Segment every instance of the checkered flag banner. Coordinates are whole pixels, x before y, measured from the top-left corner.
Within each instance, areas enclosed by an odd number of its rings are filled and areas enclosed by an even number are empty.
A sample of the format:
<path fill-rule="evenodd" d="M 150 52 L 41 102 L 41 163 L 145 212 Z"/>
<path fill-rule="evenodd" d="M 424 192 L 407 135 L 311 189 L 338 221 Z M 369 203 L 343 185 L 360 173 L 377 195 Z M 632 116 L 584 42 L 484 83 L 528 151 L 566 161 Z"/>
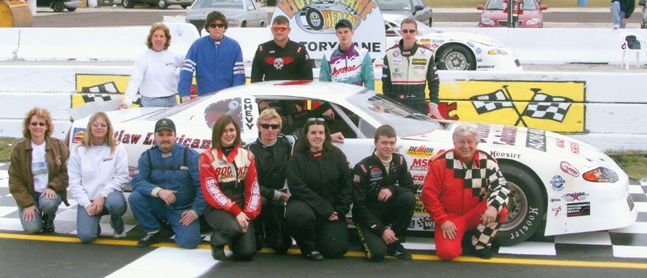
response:
<path fill-rule="evenodd" d="M 528 116 L 533 118 L 546 119 L 561 122 L 563 121 L 572 103 L 571 99 L 564 97 L 560 97 L 552 96 L 542 93 L 535 93 L 531 101 L 522 114 L 522 116 Z"/>
<path fill-rule="evenodd" d="M 505 108 L 513 108 L 513 105 L 506 96 L 502 89 L 500 89 L 492 93 L 480 95 L 472 96 L 470 99 L 479 115 L 481 114 Z"/>

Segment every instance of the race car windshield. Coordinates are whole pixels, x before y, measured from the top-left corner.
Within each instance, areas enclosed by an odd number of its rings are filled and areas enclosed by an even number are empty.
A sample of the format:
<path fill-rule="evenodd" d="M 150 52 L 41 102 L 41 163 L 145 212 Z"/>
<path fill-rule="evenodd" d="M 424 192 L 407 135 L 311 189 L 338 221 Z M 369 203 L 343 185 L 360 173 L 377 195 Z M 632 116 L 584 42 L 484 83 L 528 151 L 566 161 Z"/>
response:
<path fill-rule="evenodd" d="M 442 128 L 439 123 L 431 119 L 426 115 L 420 113 L 408 107 L 368 90 L 366 90 L 361 93 L 351 95 L 347 100 L 357 108 L 370 115 L 370 117 L 376 120 L 381 124 L 388 124 L 392 126 L 396 129 L 398 136 L 408 136 L 426 133 Z"/>
<path fill-rule="evenodd" d="M 377 0 L 378 5 L 381 11 L 382 10 L 412 10 L 412 4 L 410 0 Z"/>
<path fill-rule="evenodd" d="M 194 8 L 234 8 L 243 9 L 243 4 L 241 0 L 197 0 L 197 3 L 196 3 Z"/>

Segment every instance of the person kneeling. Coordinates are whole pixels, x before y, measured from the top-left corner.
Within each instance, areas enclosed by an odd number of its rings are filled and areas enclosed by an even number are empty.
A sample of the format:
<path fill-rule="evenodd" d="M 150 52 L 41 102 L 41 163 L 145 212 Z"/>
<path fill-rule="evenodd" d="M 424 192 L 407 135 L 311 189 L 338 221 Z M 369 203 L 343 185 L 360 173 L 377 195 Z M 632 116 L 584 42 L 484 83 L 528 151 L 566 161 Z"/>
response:
<path fill-rule="evenodd" d="M 205 218 L 207 222 L 214 230 L 211 236 L 212 257 L 217 260 L 223 260 L 227 258 L 223 247 L 228 244 L 233 253 L 233 258 L 237 260 L 249 260 L 257 253 L 253 220 L 261 213 L 261 202 L 260 189 L 257 180 L 255 163 L 253 153 L 241 147 L 240 126 L 230 115 L 220 116 L 214 125 L 212 135 L 212 141 L 213 147 L 206 150 L 200 155 L 200 182 L 205 199 L 209 205 L 205 210 Z"/>

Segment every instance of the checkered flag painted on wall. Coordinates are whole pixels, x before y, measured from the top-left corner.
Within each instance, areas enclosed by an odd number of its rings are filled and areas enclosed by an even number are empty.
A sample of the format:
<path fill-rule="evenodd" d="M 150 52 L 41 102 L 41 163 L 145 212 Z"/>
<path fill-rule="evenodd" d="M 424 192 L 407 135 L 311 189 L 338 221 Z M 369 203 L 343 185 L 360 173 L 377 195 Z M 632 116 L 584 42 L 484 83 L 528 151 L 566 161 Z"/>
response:
<path fill-rule="evenodd" d="M 522 114 L 524 116 L 528 116 L 533 118 L 546 119 L 561 122 L 563 121 L 572 103 L 571 99 L 564 97 L 560 97 L 552 96 L 542 93 L 536 92 L 531 101 Z"/>
<path fill-rule="evenodd" d="M 472 96 L 470 99 L 479 115 L 481 114 L 505 108 L 513 108 L 513 105 L 506 96 L 502 89 L 500 89 L 492 93 L 480 95 Z"/>

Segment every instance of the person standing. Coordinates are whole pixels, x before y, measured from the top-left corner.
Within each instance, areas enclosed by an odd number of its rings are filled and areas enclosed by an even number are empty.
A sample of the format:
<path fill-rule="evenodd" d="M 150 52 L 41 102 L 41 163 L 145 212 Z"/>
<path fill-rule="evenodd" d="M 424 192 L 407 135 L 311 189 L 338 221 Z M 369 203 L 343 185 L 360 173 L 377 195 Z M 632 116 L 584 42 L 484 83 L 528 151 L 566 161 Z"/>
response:
<path fill-rule="evenodd" d="M 168 27 L 162 23 L 156 23 L 151 26 L 146 42 L 148 49 L 137 58 L 128 85 L 123 102 L 119 105 L 121 109 L 126 109 L 136 98 L 137 91 L 141 96 L 141 103 L 142 107 L 171 107 L 177 104 L 176 100 L 178 79 L 179 70 L 182 64 L 182 57 L 167 49 L 171 42 L 171 35 Z"/>
<path fill-rule="evenodd" d="M 77 235 L 82 243 L 89 243 L 96 239 L 100 233 L 99 224 L 100 219 L 103 215 L 110 214 L 110 223 L 114 231 L 113 238 L 124 238 L 126 234 L 122 217 L 127 207 L 122 187 L 129 182 L 128 169 L 128 157 L 125 147 L 117 142 L 113 136 L 114 131 L 108 115 L 102 112 L 97 112 L 90 117 L 86 128 L 87 132 L 81 143 L 72 148 L 71 155 L 68 163 L 69 191 L 71 197 L 75 199 L 78 204 L 77 211 Z"/>
<path fill-rule="evenodd" d="M 421 200 L 425 208 L 433 218 L 436 227 L 434 237 L 437 255 L 444 260 L 450 260 L 461 255 L 463 250 L 461 244 L 463 236 L 467 231 L 469 233 L 475 256 L 486 259 L 491 258 L 490 245 L 501 225 L 507 218 L 507 207 L 509 191 L 506 186 L 506 181 L 498 166 L 498 162 L 487 153 L 477 149 L 479 139 L 477 128 L 473 125 L 460 125 L 455 128 L 453 135 L 454 148 L 437 154 L 429 163 L 429 169 L 423 185 Z"/>
<path fill-rule="evenodd" d="M 205 199 L 208 205 L 205 211 L 205 218 L 207 222 L 213 229 L 211 240 L 212 257 L 216 260 L 225 260 L 227 257 L 224 251 L 224 246 L 228 244 L 235 260 L 250 260 L 257 253 L 253 220 L 260 214 L 262 203 L 256 171 L 254 156 L 251 152 L 241 147 L 240 127 L 233 117 L 224 114 L 215 122 L 212 133 L 212 147 L 204 151 L 200 156 L 200 182 Z"/>
<path fill-rule="evenodd" d="M 200 186 L 200 175 L 198 165 L 199 155 L 196 151 L 176 142 L 176 128 L 174 122 L 169 119 L 159 119 L 155 125 L 154 146 L 142 153 L 139 159 L 136 172 L 132 179 L 133 190 L 128 199 L 131 210 L 146 234 L 137 243 L 137 247 L 145 247 L 163 240 L 160 223 L 164 222 L 170 226 L 175 234 L 175 242 L 183 248 L 195 248 L 201 241 L 198 217 L 203 213 L 205 203 Z"/>
<path fill-rule="evenodd" d="M 341 150 L 332 145 L 332 141 L 329 130 L 323 118 L 310 118 L 303 128 L 292 158 L 288 163 L 287 170 L 288 185 L 292 194 L 288 201 L 286 211 L 286 226 L 291 234 L 295 239 L 304 257 L 310 260 L 322 260 L 326 258 L 340 258 L 347 252 L 349 245 L 349 235 L 346 225 L 345 216 L 349 211 L 351 203 L 351 175 L 346 156 Z"/>
<path fill-rule="evenodd" d="M 613 19 L 613 29 L 625 28 L 627 21 L 631 16 L 635 8 L 635 0 L 611 0 L 610 8 Z"/>
<path fill-rule="evenodd" d="M 239 44 L 234 40 L 224 35 L 228 27 L 228 22 L 225 16 L 221 12 L 213 11 L 207 15 L 204 27 L 210 35 L 198 39 L 192 44 L 186 55 L 180 74 L 180 79 L 178 85 L 178 92 L 183 102 L 189 100 L 190 96 L 190 88 L 192 81 L 194 72 L 195 72 L 197 84 L 197 95 L 202 96 L 213 93 L 226 88 L 245 84 L 245 73 L 242 52 Z"/>
<path fill-rule="evenodd" d="M 424 115 L 430 115 L 437 119 L 443 119 L 438 110 L 438 101 L 439 81 L 433 51 L 425 46 L 417 44 L 417 23 L 414 19 L 406 18 L 400 24 L 400 34 L 402 38 L 397 45 L 395 45 L 387 50 L 385 55 L 382 79 L 382 88 L 384 95 L 409 107 Z M 425 84 L 429 88 L 429 105 L 426 104 L 425 95 Z"/>
<path fill-rule="evenodd" d="M 27 113 L 23 123 L 23 139 L 17 142 L 11 153 L 11 159 L 8 171 L 9 179 L 9 189 L 18 206 L 21 223 L 24 231 L 31 234 L 40 232 L 50 233 L 55 231 L 54 221 L 58 207 L 62 201 L 69 206 L 66 195 L 68 183 L 67 162 L 69 151 L 65 143 L 51 136 L 53 132 L 53 124 L 49 111 L 43 108 L 33 108 Z"/>
<path fill-rule="evenodd" d="M 305 47 L 289 39 L 289 34 L 291 30 L 289 20 L 287 17 L 281 15 L 274 18 L 272 24 L 272 29 L 273 40 L 260 44 L 255 54 L 252 66 L 251 82 L 257 82 L 275 80 L 313 80 L 312 65 L 309 56 Z"/>
<path fill-rule="evenodd" d="M 411 260 L 412 256 L 402 245 L 406 239 L 406 232 L 411 221 L 416 203 L 415 194 L 416 190 L 404 156 L 395 153 L 397 139 L 395 130 L 390 125 L 383 125 L 376 129 L 374 143 L 376 148 L 373 154 L 365 158 L 355 165 L 353 173 L 353 219 L 366 256 L 370 261 L 381 261 L 387 254 L 405 260 Z"/>
<path fill-rule="evenodd" d="M 341 19 L 335 24 L 336 35 L 338 39 L 338 47 L 330 50 L 322 58 L 319 80 L 339 82 L 363 86 L 374 91 L 374 83 L 373 68 L 370 55 L 366 49 L 356 47 L 353 42 L 353 38 L 354 32 L 352 23 L 345 19 Z"/>

